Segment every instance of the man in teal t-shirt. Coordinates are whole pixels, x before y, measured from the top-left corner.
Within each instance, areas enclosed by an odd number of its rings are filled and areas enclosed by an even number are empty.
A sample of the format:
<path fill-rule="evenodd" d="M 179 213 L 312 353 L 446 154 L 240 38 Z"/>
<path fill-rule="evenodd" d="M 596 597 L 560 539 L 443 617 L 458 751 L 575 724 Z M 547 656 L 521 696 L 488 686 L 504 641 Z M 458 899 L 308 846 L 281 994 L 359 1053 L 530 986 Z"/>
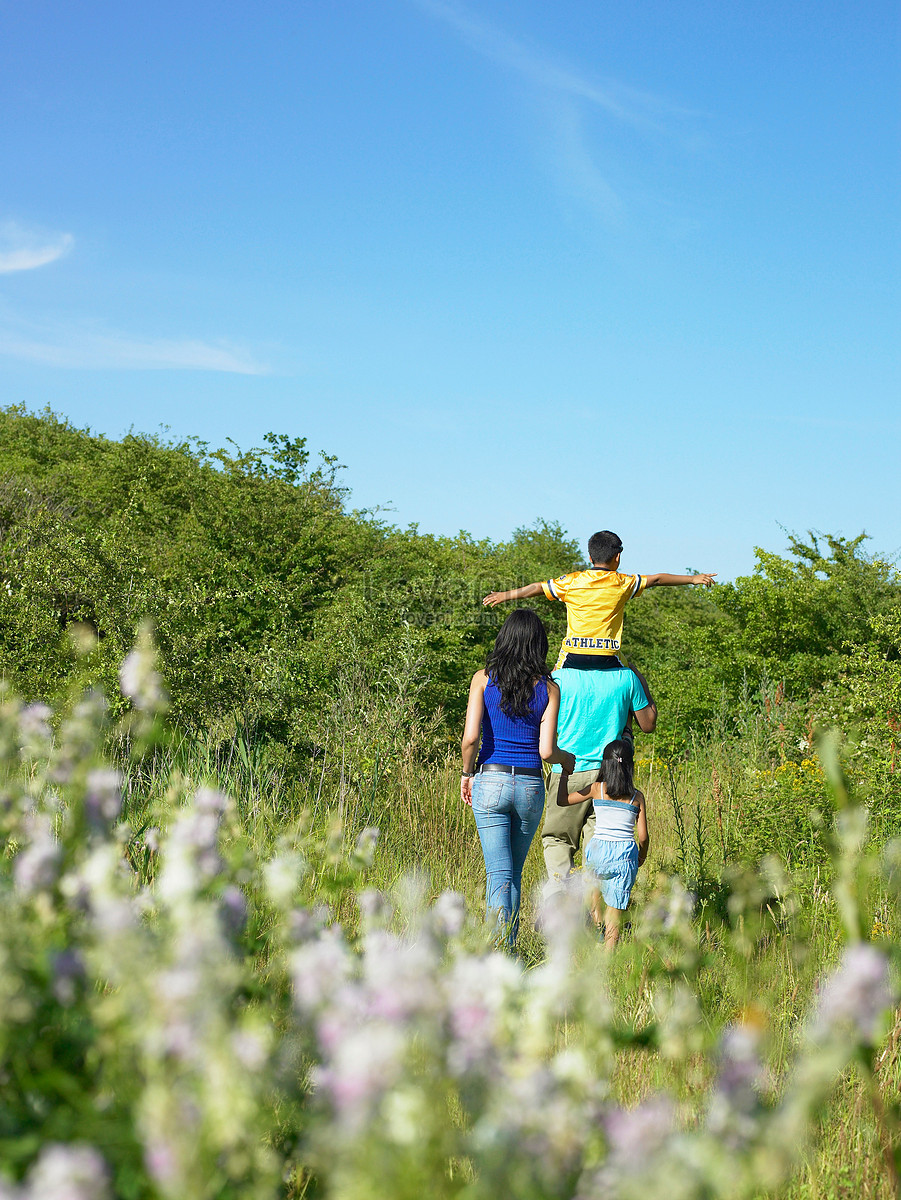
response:
<path fill-rule="evenodd" d="M 557 745 L 575 754 L 575 772 L 568 777 L 567 792 L 579 790 L 598 780 L 604 747 L 621 736 L 632 712 L 642 732 L 652 732 L 656 724 L 657 711 L 646 682 L 634 668 L 587 670 L 565 667 L 552 673 L 561 693 L 557 730 Z M 559 890 L 563 881 L 573 870 L 574 854 L 594 833 L 594 806 L 591 800 L 567 806 L 556 804 L 562 769 L 554 764 L 549 782 L 542 843 L 548 878 L 545 894 Z"/>

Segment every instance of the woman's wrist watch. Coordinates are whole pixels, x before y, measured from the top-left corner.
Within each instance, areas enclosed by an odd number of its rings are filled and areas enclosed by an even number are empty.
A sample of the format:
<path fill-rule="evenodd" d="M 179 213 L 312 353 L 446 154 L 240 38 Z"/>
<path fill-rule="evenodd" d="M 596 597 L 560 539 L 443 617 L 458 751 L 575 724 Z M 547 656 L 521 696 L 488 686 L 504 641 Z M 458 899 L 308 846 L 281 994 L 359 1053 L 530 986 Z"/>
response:
<path fill-rule="evenodd" d="M 461 778 L 473 778 L 477 772 L 467 772 L 463 771 Z"/>

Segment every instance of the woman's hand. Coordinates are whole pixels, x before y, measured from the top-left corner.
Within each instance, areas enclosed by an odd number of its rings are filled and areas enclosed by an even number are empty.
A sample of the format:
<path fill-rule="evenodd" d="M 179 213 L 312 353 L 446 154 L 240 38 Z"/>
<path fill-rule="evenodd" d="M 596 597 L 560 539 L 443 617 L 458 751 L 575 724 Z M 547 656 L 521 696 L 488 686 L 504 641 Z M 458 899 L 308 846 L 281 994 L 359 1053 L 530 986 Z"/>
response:
<path fill-rule="evenodd" d="M 472 807 L 472 788 L 473 780 L 471 777 L 461 776 L 461 800 L 468 806 Z"/>

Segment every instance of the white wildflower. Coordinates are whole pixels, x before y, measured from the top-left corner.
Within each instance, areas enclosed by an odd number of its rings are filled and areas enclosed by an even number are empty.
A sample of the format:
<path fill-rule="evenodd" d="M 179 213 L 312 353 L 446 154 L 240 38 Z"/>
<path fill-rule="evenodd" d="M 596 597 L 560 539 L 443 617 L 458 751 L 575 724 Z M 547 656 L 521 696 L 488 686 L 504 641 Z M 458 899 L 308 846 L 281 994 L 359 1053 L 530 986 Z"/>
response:
<path fill-rule="evenodd" d="M 122 663 L 119 672 L 120 685 L 123 693 L 137 709 L 148 712 L 160 711 L 165 705 L 165 696 L 161 678 L 156 670 L 156 652 L 152 644 L 148 630 L 144 628 L 139 632 L 137 644 Z"/>
<path fill-rule="evenodd" d="M 95 1148 L 87 1145 L 71 1145 L 53 1144 L 44 1148 L 28 1175 L 28 1189 L 34 1200 L 107 1200 L 109 1193 L 108 1172 L 103 1158 Z"/>

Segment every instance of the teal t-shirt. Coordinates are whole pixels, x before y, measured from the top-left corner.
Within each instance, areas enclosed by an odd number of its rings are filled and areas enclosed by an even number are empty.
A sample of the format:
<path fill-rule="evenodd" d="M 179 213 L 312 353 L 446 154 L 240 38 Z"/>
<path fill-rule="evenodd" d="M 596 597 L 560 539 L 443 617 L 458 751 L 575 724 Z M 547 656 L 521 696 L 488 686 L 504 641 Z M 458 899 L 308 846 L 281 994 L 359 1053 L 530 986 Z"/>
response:
<path fill-rule="evenodd" d="M 631 669 L 581 670 L 563 668 L 552 673 L 552 677 L 559 685 L 561 694 L 557 733 L 558 746 L 575 754 L 575 771 L 596 769 L 601 763 L 605 746 L 620 737 L 630 713 L 646 707 L 649 701 L 637 676 Z M 551 770 L 560 773 L 561 767 L 555 763 Z"/>

